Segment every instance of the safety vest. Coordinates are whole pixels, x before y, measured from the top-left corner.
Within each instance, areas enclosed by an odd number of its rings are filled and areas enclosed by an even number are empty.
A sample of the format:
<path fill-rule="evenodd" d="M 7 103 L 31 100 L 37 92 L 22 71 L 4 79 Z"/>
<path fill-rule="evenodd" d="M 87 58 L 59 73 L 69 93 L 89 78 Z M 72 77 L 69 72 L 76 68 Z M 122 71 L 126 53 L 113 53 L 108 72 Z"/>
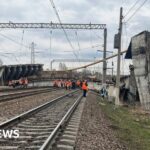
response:
<path fill-rule="evenodd" d="M 28 84 L 28 79 L 25 79 L 25 84 Z"/>
<path fill-rule="evenodd" d="M 69 82 L 69 86 L 72 86 L 72 82 L 70 80 Z"/>
<path fill-rule="evenodd" d="M 80 85 L 80 81 L 77 81 L 77 85 L 79 86 Z"/>
<path fill-rule="evenodd" d="M 68 81 L 65 81 L 65 86 L 68 86 Z"/>
<path fill-rule="evenodd" d="M 86 82 L 83 82 L 82 86 L 82 90 L 88 90 L 88 85 L 87 87 Z"/>

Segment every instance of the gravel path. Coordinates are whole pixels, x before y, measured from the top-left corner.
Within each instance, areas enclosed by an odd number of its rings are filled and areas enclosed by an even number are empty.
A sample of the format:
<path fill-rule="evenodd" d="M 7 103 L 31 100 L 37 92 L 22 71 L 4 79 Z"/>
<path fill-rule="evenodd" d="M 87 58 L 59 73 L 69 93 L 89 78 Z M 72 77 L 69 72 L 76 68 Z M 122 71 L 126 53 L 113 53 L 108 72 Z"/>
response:
<path fill-rule="evenodd" d="M 71 91 L 66 91 L 62 89 L 58 90 L 60 91 L 54 91 L 46 93 L 44 93 L 40 94 L 27 97 L 23 97 L 15 100 L 3 102 L 4 103 L 0 103 L 0 123 L 1 123 L 9 119 L 26 111 L 31 109 L 44 103 L 50 100 L 51 99 L 53 99 L 64 94 L 66 94 Z"/>
<path fill-rule="evenodd" d="M 111 128 L 108 127 L 111 125 L 110 123 L 105 117 L 101 109 L 100 110 L 100 105 L 99 105 L 97 100 L 96 99 L 96 95 L 91 92 L 90 92 L 85 103 L 85 104 L 81 120 L 78 134 L 77 139 L 76 146 L 76 150 L 126 150 L 126 148 L 120 144 L 114 134 L 114 130 L 113 132 Z"/>

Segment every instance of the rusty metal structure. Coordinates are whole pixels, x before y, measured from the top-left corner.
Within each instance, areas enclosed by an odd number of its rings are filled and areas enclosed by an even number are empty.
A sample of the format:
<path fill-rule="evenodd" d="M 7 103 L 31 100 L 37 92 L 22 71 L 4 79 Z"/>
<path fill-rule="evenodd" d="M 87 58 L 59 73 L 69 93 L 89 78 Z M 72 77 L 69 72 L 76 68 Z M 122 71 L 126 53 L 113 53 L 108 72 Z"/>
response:
<path fill-rule="evenodd" d="M 103 60 L 104 58 L 103 65 L 103 83 L 107 82 L 106 81 L 106 72 L 107 68 L 106 63 L 106 56 L 107 40 L 107 31 L 106 24 L 90 24 L 92 23 L 87 24 L 83 24 L 69 23 L 52 23 L 54 22 L 46 23 L 16 23 L 10 22 L 8 23 L 0 23 L 0 27 L 1 29 L 5 28 L 22 29 L 33 29 L 31 28 L 38 29 L 36 28 L 41 29 L 64 29 L 62 30 L 67 29 L 74 29 L 79 30 L 77 29 L 84 30 L 103 30 L 104 32 L 104 45 Z"/>
<path fill-rule="evenodd" d="M 61 28 L 68 29 L 88 29 L 86 30 L 94 29 L 106 29 L 106 24 L 90 24 L 92 23 L 88 24 L 80 24 L 62 23 L 64 24 L 49 22 L 51 23 L 16 23 L 11 22 L 7 23 L 0 23 L 0 28 L 14 28 L 14 29 L 18 28 L 22 29 L 20 28 L 30 28 L 28 29 L 35 28 L 42 28 L 40 29 L 44 28 L 43 29 L 45 28 L 50 29 L 48 28 L 53 29 L 63 29 Z"/>
<path fill-rule="evenodd" d="M 0 66 L 0 73 L 1 85 L 7 84 L 6 83 L 10 80 L 17 80 L 21 78 L 22 77 L 27 77 L 35 75 L 38 75 L 43 69 L 43 65 L 41 64 L 23 64 L 21 65 L 6 65 Z"/>

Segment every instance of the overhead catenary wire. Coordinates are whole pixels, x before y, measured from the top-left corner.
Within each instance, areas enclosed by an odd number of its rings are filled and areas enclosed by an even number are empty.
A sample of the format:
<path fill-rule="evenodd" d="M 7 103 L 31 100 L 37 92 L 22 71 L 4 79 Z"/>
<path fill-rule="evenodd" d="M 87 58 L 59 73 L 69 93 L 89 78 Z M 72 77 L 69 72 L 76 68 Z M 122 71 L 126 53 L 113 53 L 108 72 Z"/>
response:
<path fill-rule="evenodd" d="M 16 61 L 16 62 L 20 64 L 20 62 L 17 58 L 16 55 L 12 53 L 12 54 L 14 57 Z"/>
<path fill-rule="evenodd" d="M 125 47 L 127 50 L 128 40 L 128 36 L 127 29 L 127 25 L 124 21 L 123 25 L 125 34 Z"/>
<path fill-rule="evenodd" d="M 70 40 L 66 31 L 62 25 L 62 22 L 59 15 L 55 5 L 53 1 L 54 0 L 49 0 L 54 10 L 58 20 L 64 33 L 67 40 L 69 44 L 73 51 L 74 56 L 75 56 L 77 60 L 78 58 L 77 54 L 74 52 L 74 49 L 75 50 Z"/>
<path fill-rule="evenodd" d="M 100 36 L 95 32 L 92 30 L 91 30 L 95 36 L 99 39 L 104 40 L 104 38 Z"/>
<path fill-rule="evenodd" d="M 1 33 L 0 32 L 0 36 L 4 37 L 5 39 L 9 40 L 18 45 L 24 47 L 28 49 L 30 48 L 30 45 L 28 45 L 18 42 L 18 41 L 11 38 Z M 35 50 L 45 50 L 46 51 L 50 49 L 35 48 Z"/>
<path fill-rule="evenodd" d="M 132 19 L 132 18 L 143 6 L 147 1 L 148 0 L 144 0 L 144 1 L 134 12 L 125 22 L 127 23 L 128 21 Z"/>
<path fill-rule="evenodd" d="M 23 44 L 5 35 L 0 33 L 1 36 L 17 44 L 17 45 L 22 45 L 23 47 L 25 47 L 25 48 L 30 48 L 30 46 Z M 94 47 L 98 47 L 102 45 L 96 45 L 88 48 L 94 48 Z M 38 48 L 35 48 L 36 50 L 39 50 Z M 45 50 L 48 50 L 48 49 L 45 49 Z M 17 59 L 16 61 L 18 61 Z M 87 48 L 86 48 L 87 49 Z M 41 49 L 40 50 L 41 50 Z M 83 50 L 83 49 L 82 50 Z"/>
<path fill-rule="evenodd" d="M 78 35 L 77 31 L 75 31 L 75 34 L 77 39 L 78 47 L 79 52 L 80 50 L 80 45 Z"/>
<path fill-rule="evenodd" d="M 127 47 L 128 40 L 127 35 L 127 25 L 126 27 L 128 21 L 129 22 L 132 18 L 143 6 L 147 1 L 148 0 L 144 0 L 140 5 L 139 7 L 137 7 L 137 8 L 129 18 L 125 21 L 123 23 L 125 30 L 125 36 L 126 40 L 125 38 L 126 42 L 125 40 L 126 44 L 126 49 Z M 142 0 L 137 0 L 128 11 L 124 16 L 123 19 L 125 19 L 134 8 L 136 6 L 137 6 L 137 4 Z M 127 67 L 126 63 L 123 59 L 122 57 L 122 62 L 123 68 L 122 66 L 123 70 L 123 75 L 125 73 L 124 70 L 128 70 L 129 72 L 129 67 Z"/>
<path fill-rule="evenodd" d="M 78 45 L 78 56 L 79 64 L 81 64 L 80 58 L 81 58 L 80 54 L 81 56 L 80 49 L 80 45 L 78 35 L 77 31 L 75 31 L 75 33 Z"/>
<path fill-rule="evenodd" d="M 0 53 L 0 55 L 8 58 L 11 56 L 6 56 L 9 54 L 13 56 L 13 58 L 17 61 L 15 62 L 20 63 L 15 54 L 11 53 Z M 12 57 L 11 57 L 11 58 L 12 58 Z"/>
<path fill-rule="evenodd" d="M 29 48 L 29 46 L 21 43 L 5 35 L 1 33 L 0 34 L 1 36 L 17 44 L 18 45 L 22 46 L 26 48 Z"/>
<path fill-rule="evenodd" d="M 21 44 L 20 47 L 19 52 L 21 52 L 23 47 L 24 35 L 24 29 L 22 32 L 21 42 L 19 43 Z"/>
<path fill-rule="evenodd" d="M 122 17 L 125 18 L 132 10 L 141 0 L 137 0 L 129 9 L 125 15 Z"/>
<path fill-rule="evenodd" d="M 88 46 L 90 47 L 80 48 L 80 51 L 84 50 L 91 49 L 103 46 L 103 44 L 95 44 L 97 45 Z"/>
<path fill-rule="evenodd" d="M 22 48 L 24 37 L 24 29 L 22 32 L 21 44 L 20 47 L 21 45 L 20 50 L 21 52 Z"/>

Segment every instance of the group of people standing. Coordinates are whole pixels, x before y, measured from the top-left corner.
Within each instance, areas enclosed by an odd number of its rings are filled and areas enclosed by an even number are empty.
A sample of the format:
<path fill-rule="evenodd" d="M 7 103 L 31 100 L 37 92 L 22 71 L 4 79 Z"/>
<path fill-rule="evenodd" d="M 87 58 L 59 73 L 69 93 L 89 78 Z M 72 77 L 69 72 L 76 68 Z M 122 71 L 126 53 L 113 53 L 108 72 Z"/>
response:
<path fill-rule="evenodd" d="M 64 88 L 67 90 L 75 89 L 76 87 L 75 82 L 70 80 L 55 80 L 53 83 L 54 88 L 55 87 L 59 87 Z"/>
<path fill-rule="evenodd" d="M 84 81 L 76 80 L 78 81 L 72 80 L 56 80 L 53 82 L 53 86 L 55 87 L 59 87 L 64 88 L 67 90 L 76 89 L 77 88 L 81 88 L 83 91 L 83 97 L 86 97 L 86 94 L 88 89 L 88 85 L 86 80 Z"/>
<path fill-rule="evenodd" d="M 14 88 L 16 87 L 27 88 L 28 84 L 28 80 L 27 77 L 22 77 L 18 80 L 11 80 L 8 82 L 8 86 L 12 87 L 11 86 Z"/>

